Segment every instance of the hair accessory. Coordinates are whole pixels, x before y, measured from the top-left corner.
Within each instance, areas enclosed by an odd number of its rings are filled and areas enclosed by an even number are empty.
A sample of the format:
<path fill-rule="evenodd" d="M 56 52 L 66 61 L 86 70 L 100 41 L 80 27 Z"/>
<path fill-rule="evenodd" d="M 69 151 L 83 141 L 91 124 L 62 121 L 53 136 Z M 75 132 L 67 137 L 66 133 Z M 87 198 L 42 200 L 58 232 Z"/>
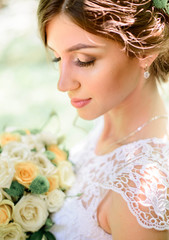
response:
<path fill-rule="evenodd" d="M 169 5 L 168 0 L 153 0 L 153 4 L 156 8 L 164 10 L 168 15 L 169 13 Z"/>
<path fill-rule="evenodd" d="M 150 74 L 148 70 L 148 66 L 146 65 L 144 74 L 144 78 L 147 79 L 150 77 Z"/>

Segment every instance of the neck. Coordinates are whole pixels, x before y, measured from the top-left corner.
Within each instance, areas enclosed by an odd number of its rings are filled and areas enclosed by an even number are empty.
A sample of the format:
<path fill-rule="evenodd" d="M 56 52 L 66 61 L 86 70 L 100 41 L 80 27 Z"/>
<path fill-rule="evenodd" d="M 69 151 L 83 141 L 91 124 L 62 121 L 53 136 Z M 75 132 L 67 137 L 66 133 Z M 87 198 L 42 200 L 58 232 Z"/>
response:
<path fill-rule="evenodd" d="M 155 83 L 147 82 L 144 86 L 140 86 L 129 96 L 125 99 L 123 103 L 116 108 L 114 108 L 110 111 L 104 115 L 104 128 L 101 136 L 101 140 L 104 141 L 112 142 L 124 137 L 154 116 L 164 115 L 167 114 L 164 104 L 159 94 Z M 161 136 L 159 134 L 160 129 L 157 129 L 157 136 Z M 140 136 L 133 136 L 132 140 L 138 140 L 134 138 Z M 143 134 L 141 137 L 146 138 L 147 136 Z"/>

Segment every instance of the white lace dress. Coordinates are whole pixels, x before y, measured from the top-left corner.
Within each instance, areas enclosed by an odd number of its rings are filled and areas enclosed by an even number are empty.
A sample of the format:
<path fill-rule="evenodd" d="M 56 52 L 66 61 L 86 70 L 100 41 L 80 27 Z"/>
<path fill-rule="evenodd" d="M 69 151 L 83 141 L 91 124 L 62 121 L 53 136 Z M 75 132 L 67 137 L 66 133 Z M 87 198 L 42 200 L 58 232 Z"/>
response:
<path fill-rule="evenodd" d="M 58 240 L 112 240 L 112 236 L 98 226 L 97 217 L 97 207 L 109 190 L 120 193 L 126 202 L 132 214 L 136 216 L 138 223 L 145 228 L 153 228 L 157 230 L 162 230 L 169 229 L 169 146 L 169 141 L 156 138 L 141 140 L 122 146 L 110 153 L 101 156 L 97 156 L 94 151 L 97 140 L 100 133 L 101 127 L 97 127 L 86 139 L 84 142 L 72 151 L 71 156 L 71 160 L 76 164 L 77 180 L 71 189 L 68 194 L 73 196 L 79 193 L 84 193 L 79 197 L 67 198 L 63 207 L 60 211 L 53 215 L 55 225 L 52 230 Z M 147 207 L 144 213 L 141 206 Z"/>

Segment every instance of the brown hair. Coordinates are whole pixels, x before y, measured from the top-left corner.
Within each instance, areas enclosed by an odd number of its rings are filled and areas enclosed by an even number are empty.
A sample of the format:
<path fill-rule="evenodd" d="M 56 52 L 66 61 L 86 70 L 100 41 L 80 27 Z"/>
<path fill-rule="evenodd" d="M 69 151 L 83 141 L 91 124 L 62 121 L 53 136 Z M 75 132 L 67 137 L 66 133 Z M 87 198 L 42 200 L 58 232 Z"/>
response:
<path fill-rule="evenodd" d="M 40 33 L 45 46 L 47 45 L 46 27 L 52 18 L 58 14 L 63 13 L 70 17 L 72 21 L 82 28 L 91 33 L 120 42 L 124 47 L 128 56 L 132 57 L 136 56 L 143 57 L 152 52 L 159 52 L 159 55 L 150 67 L 150 73 L 152 74 L 160 81 L 166 82 L 169 71 L 169 16 L 162 10 L 156 9 L 153 5 L 153 0 L 101 0 L 40 0 L 38 11 L 38 20 Z"/>

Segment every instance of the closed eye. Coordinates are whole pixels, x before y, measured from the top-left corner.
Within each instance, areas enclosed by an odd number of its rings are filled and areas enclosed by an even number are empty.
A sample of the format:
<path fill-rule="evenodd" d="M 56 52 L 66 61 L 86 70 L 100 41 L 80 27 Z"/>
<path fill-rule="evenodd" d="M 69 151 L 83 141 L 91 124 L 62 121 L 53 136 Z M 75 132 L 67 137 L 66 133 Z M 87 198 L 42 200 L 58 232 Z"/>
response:
<path fill-rule="evenodd" d="M 77 58 L 77 60 L 75 62 L 76 65 L 80 67 L 88 67 L 92 65 L 94 65 L 95 61 L 95 59 L 94 59 L 90 61 L 85 62 L 81 61 Z M 56 57 L 51 61 L 55 63 L 56 63 L 60 61 L 61 59 L 61 57 L 56 58 Z"/>
<path fill-rule="evenodd" d="M 76 63 L 77 66 L 82 67 L 88 67 L 92 65 L 94 65 L 95 61 L 95 59 L 87 62 L 83 62 L 78 59 L 77 59 L 75 63 Z"/>

